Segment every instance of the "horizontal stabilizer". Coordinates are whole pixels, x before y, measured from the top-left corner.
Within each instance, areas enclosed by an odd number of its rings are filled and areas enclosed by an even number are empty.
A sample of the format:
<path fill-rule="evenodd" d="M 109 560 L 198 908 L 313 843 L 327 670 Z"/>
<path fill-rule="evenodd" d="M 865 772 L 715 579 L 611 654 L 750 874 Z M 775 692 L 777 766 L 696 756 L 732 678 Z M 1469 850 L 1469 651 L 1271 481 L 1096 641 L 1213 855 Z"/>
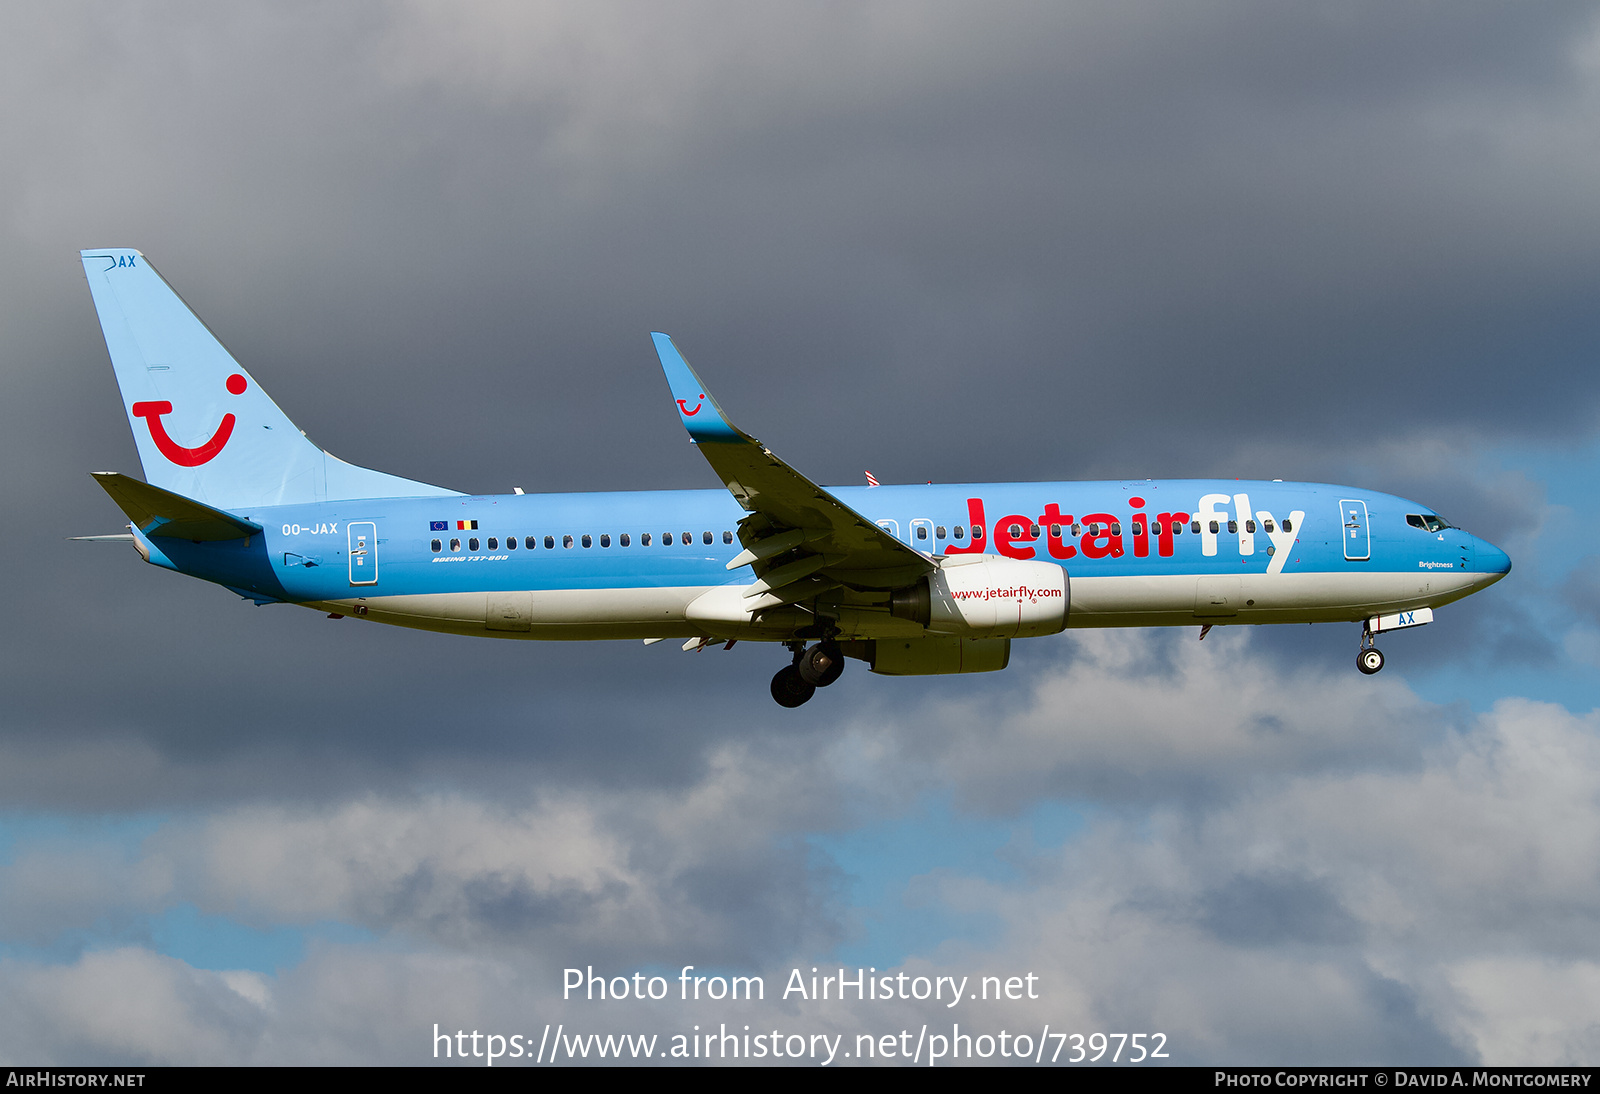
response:
<path fill-rule="evenodd" d="M 236 539 L 262 533 L 262 526 L 169 491 L 115 472 L 97 472 L 92 475 L 140 532 L 147 536 L 161 536 L 199 541 L 215 541 Z"/>

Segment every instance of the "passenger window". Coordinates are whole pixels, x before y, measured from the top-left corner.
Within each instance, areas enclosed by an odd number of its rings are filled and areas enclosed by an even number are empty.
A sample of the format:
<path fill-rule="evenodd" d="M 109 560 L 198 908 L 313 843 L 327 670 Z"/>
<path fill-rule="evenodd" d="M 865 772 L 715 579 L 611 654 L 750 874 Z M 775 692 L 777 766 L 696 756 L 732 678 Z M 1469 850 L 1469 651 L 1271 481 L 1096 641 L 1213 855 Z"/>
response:
<path fill-rule="evenodd" d="M 497 550 L 499 545 L 497 537 L 488 537 L 487 544 L 488 549 L 492 551 Z"/>
<path fill-rule="evenodd" d="M 611 538 L 609 534 L 602 534 L 600 537 L 600 546 L 603 548 L 609 548 L 611 545 Z"/>
<path fill-rule="evenodd" d="M 681 539 L 682 545 L 692 545 L 693 541 L 693 537 L 692 532 L 686 531 L 682 533 Z"/>
<path fill-rule="evenodd" d="M 982 525 L 972 525 L 972 536 L 973 540 L 980 540 L 984 538 L 984 530 Z"/>
<path fill-rule="evenodd" d="M 1292 521 L 1286 518 L 1282 523 L 1282 527 L 1285 532 L 1293 532 Z"/>
<path fill-rule="evenodd" d="M 438 554 L 442 549 L 442 542 L 438 539 L 433 539 L 431 542 L 431 551 Z"/>
<path fill-rule="evenodd" d="M 641 546 L 648 547 L 652 545 L 652 534 L 648 532 L 641 534 Z"/>
<path fill-rule="evenodd" d="M 468 543 L 469 550 L 475 552 L 480 549 L 480 540 L 476 537 L 470 537 Z"/>
<path fill-rule="evenodd" d="M 1132 525 L 1132 534 L 1136 537 L 1145 535 L 1145 527 L 1137 522 Z"/>
<path fill-rule="evenodd" d="M 672 532 L 664 532 L 662 538 L 663 545 L 672 545 L 674 541 Z"/>
<path fill-rule="evenodd" d="M 515 550 L 518 546 L 518 541 L 516 537 L 507 537 L 506 542 L 506 548 L 509 550 Z"/>
<path fill-rule="evenodd" d="M 619 538 L 620 546 L 625 547 L 629 547 L 631 544 L 630 534 L 626 533 L 622 533 Z"/>
<path fill-rule="evenodd" d="M 1270 534 L 1275 530 L 1274 522 L 1270 519 L 1265 521 L 1263 526 L 1265 531 Z"/>
<path fill-rule="evenodd" d="M 459 538 L 452 538 L 450 542 L 450 548 L 452 552 L 459 552 L 461 549 L 461 542 Z"/>
<path fill-rule="evenodd" d="M 1122 530 L 1119 522 L 1111 522 L 1110 530 L 1113 535 L 1117 536 L 1121 536 Z"/>
<path fill-rule="evenodd" d="M 964 526 L 955 525 L 953 531 L 955 539 L 960 540 L 964 538 Z"/>
<path fill-rule="evenodd" d="M 1245 529 L 1247 533 L 1254 533 L 1256 530 L 1256 524 L 1254 520 L 1247 520 L 1245 523 Z"/>
<path fill-rule="evenodd" d="M 935 530 L 935 536 L 937 540 L 943 540 L 947 538 L 947 531 L 945 526 L 937 526 Z"/>
<path fill-rule="evenodd" d="M 555 544 L 554 537 L 548 535 L 544 537 L 544 548 L 547 550 L 554 549 Z"/>
<path fill-rule="evenodd" d="M 574 545 L 574 539 L 572 535 L 567 534 L 563 536 L 562 544 L 564 549 L 571 549 Z"/>
<path fill-rule="evenodd" d="M 731 545 L 733 542 L 733 536 L 732 532 L 728 530 L 724 530 L 722 533 L 722 542 L 726 545 Z"/>
<path fill-rule="evenodd" d="M 581 536 L 581 543 L 583 548 L 587 549 L 592 547 L 592 537 L 588 533 Z"/>
<path fill-rule="evenodd" d="M 1060 539 L 1062 531 L 1062 526 L 1058 524 L 1052 524 L 1050 527 L 1050 534 L 1051 538 Z"/>
<path fill-rule="evenodd" d="M 1234 520 L 1230 520 L 1228 523 L 1228 532 L 1231 534 L 1237 534 L 1238 530 L 1238 523 Z"/>
<path fill-rule="evenodd" d="M 702 541 L 704 545 L 712 545 L 714 541 L 714 537 L 711 531 L 708 530 L 703 532 Z"/>
<path fill-rule="evenodd" d="M 1020 525 L 1014 523 L 1008 526 L 1008 531 L 1010 538 L 1015 539 L 1021 538 L 1022 530 Z"/>
<path fill-rule="evenodd" d="M 1190 529 L 1192 534 L 1199 534 L 1201 531 L 1201 524 L 1199 520 L 1194 520 L 1191 522 Z M 1212 532 L 1217 530 L 1213 521 Z"/>
<path fill-rule="evenodd" d="M 1209 521 L 1209 532 L 1214 535 L 1220 532 L 1219 522 L 1215 521 Z"/>
<path fill-rule="evenodd" d="M 1184 529 L 1184 525 L 1178 521 L 1173 521 L 1170 526 L 1171 532 L 1174 535 L 1181 535 Z"/>
<path fill-rule="evenodd" d="M 916 538 L 920 540 L 926 540 L 928 537 L 928 528 L 924 525 L 916 525 Z"/>
<path fill-rule="evenodd" d="M 1074 522 L 1071 526 L 1071 533 L 1073 537 L 1077 537 L 1082 534 L 1082 530 L 1080 522 Z"/>

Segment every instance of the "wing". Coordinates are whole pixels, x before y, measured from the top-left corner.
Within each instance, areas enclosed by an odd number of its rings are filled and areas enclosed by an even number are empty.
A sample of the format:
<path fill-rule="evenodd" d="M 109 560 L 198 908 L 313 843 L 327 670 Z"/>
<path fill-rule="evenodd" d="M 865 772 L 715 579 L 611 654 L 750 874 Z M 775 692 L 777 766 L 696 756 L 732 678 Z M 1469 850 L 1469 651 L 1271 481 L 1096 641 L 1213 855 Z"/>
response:
<path fill-rule="evenodd" d="M 753 610 L 799 601 L 842 585 L 863 591 L 902 588 L 937 569 L 929 557 L 912 549 L 787 465 L 762 444 L 732 424 L 668 336 L 655 332 L 652 337 L 679 413 L 693 441 L 740 505 L 751 514 L 739 523 L 739 537 L 745 549 L 728 564 L 729 570 L 751 564 L 758 578 L 745 592 Z"/>

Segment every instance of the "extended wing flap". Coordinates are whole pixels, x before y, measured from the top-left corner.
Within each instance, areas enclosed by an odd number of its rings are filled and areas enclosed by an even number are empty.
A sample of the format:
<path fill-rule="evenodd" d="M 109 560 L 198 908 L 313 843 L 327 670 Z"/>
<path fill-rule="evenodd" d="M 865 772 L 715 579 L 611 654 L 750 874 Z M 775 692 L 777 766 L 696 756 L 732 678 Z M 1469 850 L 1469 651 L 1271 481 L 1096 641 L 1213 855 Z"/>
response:
<path fill-rule="evenodd" d="M 843 584 L 886 589 L 904 584 L 935 569 L 931 560 L 903 543 L 782 461 L 760 442 L 733 425 L 667 334 L 653 333 L 653 340 L 681 419 L 694 442 L 742 508 L 766 519 L 741 521 L 740 536 L 747 552 L 739 557 L 753 566 L 758 576 L 765 578 L 773 568 L 794 566 L 795 558 L 786 544 L 783 551 L 762 549 L 770 535 L 789 535 L 800 558 L 827 556 L 827 563 L 805 570 L 825 578 L 835 574 Z M 788 582 L 779 579 L 760 591 L 779 588 Z"/>
<path fill-rule="evenodd" d="M 242 538 L 261 533 L 262 526 L 169 491 L 115 472 L 95 472 L 93 477 L 106 491 L 142 534 L 200 541 L 216 541 Z"/>

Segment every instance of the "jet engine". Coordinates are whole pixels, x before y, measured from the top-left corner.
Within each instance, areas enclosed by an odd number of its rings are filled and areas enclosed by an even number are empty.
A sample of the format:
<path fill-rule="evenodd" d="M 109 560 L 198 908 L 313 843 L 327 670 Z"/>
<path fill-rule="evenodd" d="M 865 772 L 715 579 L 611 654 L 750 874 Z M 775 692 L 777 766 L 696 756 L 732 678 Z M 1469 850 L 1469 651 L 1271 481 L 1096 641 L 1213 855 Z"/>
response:
<path fill-rule="evenodd" d="M 966 638 L 1004 638 L 1041 636 L 1057 633 L 1065 629 L 1070 602 L 1069 578 L 1065 569 L 1054 563 L 1012 559 L 991 555 L 963 555 L 944 558 L 934 574 L 891 594 L 890 615 L 920 623 L 930 634 Z"/>

